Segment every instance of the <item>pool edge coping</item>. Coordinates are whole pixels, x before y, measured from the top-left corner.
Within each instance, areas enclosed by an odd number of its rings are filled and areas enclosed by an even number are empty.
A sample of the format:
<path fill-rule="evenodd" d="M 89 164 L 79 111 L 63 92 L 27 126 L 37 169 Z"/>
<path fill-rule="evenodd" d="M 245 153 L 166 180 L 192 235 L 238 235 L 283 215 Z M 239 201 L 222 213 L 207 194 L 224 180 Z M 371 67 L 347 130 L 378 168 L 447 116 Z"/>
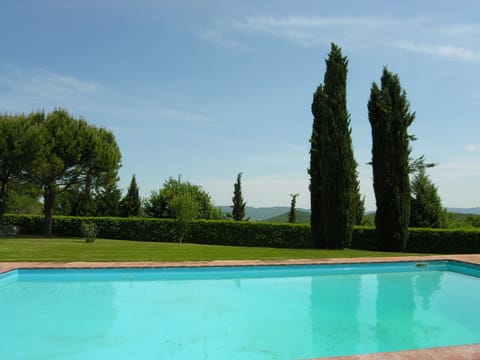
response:
<path fill-rule="evenodd" d="M 422 261 L 456 261 L 478 265 L 480 265 L 480 254 L 471 254 L 467 255 L 428 255 L 424 256 L 420 255 L 410 256 L 388 257 L 348 258 L 306 259 L 266 260 L 224 260 L 202 261 L 119 261 L 91 262 L 87 261 L 63 262 L 0 262 L 0 274 L 14 270 L 25 269 L 59 269 L 120 268 L 170 268 L 193 267 L 222 267 L 245 266 L 299 265 L 349 264 L 366 263 L 378 263 Z"/>
<path fill-rule="evenodd" d="M 194 267 L 247 266 L 290 265 L 311 265 L 334 264 L 379 263 L 441 260 L 446 261 L 456 261 L 473 264 L 480 265 L 480 254 L 472 254 L 468 255 L 439 255 L 388 257 L 360 258 L 302 259 L 278 260 L 229 260 L 161 262 L 144 261 L 136 262 L 0 262 L 0 274 L 22 269 L 87 269 L 100 268 L 104 269 L 113 268 L 171 268 Z M 374 353 L 361 355 L 315 358 L 310 360 L 412 360 L 421 358 L 427 360 L 459 360 L 463 359 L 472 360 L 480 359 L 480 344 L 441 347 L 383 353 Z"/>

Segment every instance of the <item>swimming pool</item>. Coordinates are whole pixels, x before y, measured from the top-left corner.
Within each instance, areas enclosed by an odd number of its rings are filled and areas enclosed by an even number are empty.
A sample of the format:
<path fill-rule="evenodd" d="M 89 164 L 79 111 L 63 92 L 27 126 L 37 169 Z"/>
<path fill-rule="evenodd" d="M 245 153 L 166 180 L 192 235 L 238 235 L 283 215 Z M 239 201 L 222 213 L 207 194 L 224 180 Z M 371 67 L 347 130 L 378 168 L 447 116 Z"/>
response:
<path fill-rule="evenodd" d="M 311 265 L 205 268 L 17 270 L 0 275 L 0 358 L 17 359 L 132 359 L 296 359 L 480 343 L 480 316 L 477 310 L 480 302 L 480 271 L 478 266 L 449 261 L 374 264 Z"/>

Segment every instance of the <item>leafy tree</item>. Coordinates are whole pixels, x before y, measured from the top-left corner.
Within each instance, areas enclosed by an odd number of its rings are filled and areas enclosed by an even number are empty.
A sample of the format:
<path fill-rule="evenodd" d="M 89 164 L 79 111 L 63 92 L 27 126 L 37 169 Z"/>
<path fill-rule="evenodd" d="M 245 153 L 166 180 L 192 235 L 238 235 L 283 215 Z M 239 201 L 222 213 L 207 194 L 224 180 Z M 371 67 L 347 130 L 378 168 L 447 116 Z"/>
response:
<path fill-rule="evenodd" d="M 410 221 L 409 226 L 414 227 L 421 227 L 436 228 L 445 227 L 446 223 L 445 215 L 437 189 L 437 188 L 426 174 L 425 168 L 420 168 L 413 180 L 411 185 L 412 189 L 412 193 L 410 217 Z"/>
<path fill-rule="evenodd" d="M 9 189 L 7 211 L 9 213 L 38 215 L 42 214 L 43 205 L 40 201 L 42 194 L 41 189 L 33 185 L 24 182 L 12 181 L 10 184 Z"/>
<path fill-rule="evenodd" d="M 245 209 L 246 203 L 243 198 L 242 194 L 241 183 L 241 178 L 242 174 L 241 172 L 237 175 L 237 179 L 235 184 L 234 185 L 234 195 L 232 199 L 233 203 L 232 210 L 232 219 L 237 221 L 241 221 L 244 220 L 245 216 Z"/>
<path fill-rule="evenodd" d="M 140 215 L 141 205 L 141 199 L 139 193 L 139 189 L 136 180 L 135 173 L 132 177 L 127 193 L 121 201 L 120 206 L 120 210 L 121 216 L 126 217 L 132 217 Z"/>
<path fill-rule="evenodd" d="M 115 178 L 120 164 L 121 155 L 112 133 L 108 130 L 90 125 L 83 119 L 76 119 L 62 109 L 57 109 L 47 115 L 40 112 L 31 116 L 32 126 L 39 126 L 39 137 L 41 147 L 36 156 L 28 173 L 29 179 L 35 184 L 42 187 L 44 192 L 45 235 L 50 236 L 52 232 L 52 219 L 57 195 L 79 184 L 85 184 L 86 179 L 90 179 L 94 186 L 99 186 L 110 179 Z"/>
<path fill-rule="evenodd" d="M 350 117 L 347 110 L 346 85 L 348 59 L 342 56 L 341 49 L 332 43 L 330 52 L 326 62 L 326 70 L 323 84 L 318 87 L 314 95 L 311 109 L 314 119 L 311 140 L 310 161 L 311 225 L 314 246 L 318 248 L 343 248 L 349 245 L 351 241 L 355 211 L 353 207 L 355 193 L 356 163 L 354 159 L 351 140 Z"/>
<path fill-rule="evenodd" d="M 290 194 L 291 198 L 291 204 L 289 214 L 289 223 L 296 223 L 296 198 L 300 195 L 297 193 L 295 194 Z"/>
<path fill-rule="evenodd" d="M 4 114 L 0 116 L 0 228 L 4 223 L 4 214 L 8 207 L 9 189 L 9 183 L 12 181 L 19 181 L 23 178 L 37 151 L 38 147 L 36 128 L 30 126 L 25 115 L 12 115 Z"/>
<path fill-rule="evenodd" d="M 55 210 L 56 214 L 72 216 L 95 216 L 96 212 L 96 207 L 93 190 L 92 189 L 92 179 L 87 175 L 82 183 L 73 185 L 68 189 L 58 194 L 56 202 Z"/>
<path fill-rule="evenodd" d="M 197 205 L 198 211 L 196 215 L 196 219 L 220 219 L 222 216 L 220 210 L 216 209 L 208 193 L 203 190 L 200 186 L 192 184 L 187 181 L 182 181 L 180 176 L 176 179 L 171 177 L 163 183 L 163 188 L 158 191 L 152 191 L 150 198 L 146 200 L 145 208 L 145 212 L 147 216 L 158 218 L 175 218 L 175 214 L 172 208 L 171 203 L 175 196 L 185 193 L 190 194 L 191 198 Z"/>
<path fill-rule="evenodd" d="M 115 181 L 108 184 L 97 194 L 95 198 L 96 208 L 96 216 L 110 216 L 115 217 L 120 216 L 120 206 L 122 194 Z"/>
<path fill-rule="evenodd" d="M 373 83 L 368 104 L 369 118 L 372 131 L 372 160 L 374 189 L 377 207 L 375 219 L 376 229 L 376 238 L 381 249 L 388 251 L 404 251 L 407 242 L 410 206 L 409 157 L 410 152 L 409 143 L 410 137 L 406 131 L 413 121 L 416 114 L 409 112 L 409 104 L 404 90 L 402 90 L 398 76 L 393 74 L 384 68 L 381 80 L 381 87 Z"/>
<path fill-rule="evenodd" d="M 193 194 L 189 192 L 181 192 L 174 195 L 170 203 L 170 206 L 175 218 L 175 232 L 179 243 L 182 243 L 185 236 L 188 232 L 191 222 L 198 216 L 199 210 L 199 204 L 194 198 Z"/>

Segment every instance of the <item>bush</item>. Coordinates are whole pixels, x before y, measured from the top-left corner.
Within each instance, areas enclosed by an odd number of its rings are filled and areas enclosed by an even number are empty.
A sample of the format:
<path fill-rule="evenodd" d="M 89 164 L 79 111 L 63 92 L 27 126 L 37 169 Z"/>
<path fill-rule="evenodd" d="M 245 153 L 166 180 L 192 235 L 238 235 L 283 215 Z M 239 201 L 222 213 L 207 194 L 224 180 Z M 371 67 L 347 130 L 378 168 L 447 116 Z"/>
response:
<path fill-rule="evenodd" d="M 191 228 L 185 238 L 185 242 L 204 244 L 294 248 L 306 248 L 311 247 L 311 239 L 309 224 L 293 224 L 225 221 L 221 220 L 196 220 L 191 222 Z M 175 227 L 175 219 L 129 218 L 97 217 L 81 217 L 55 216 L 53 220 L 53 233 L 57 236 L 70 236 L 79 237 L 83 236 L 82 227 L 82 222 L 87 222 L 95 225 L 97 232 L 97 237 L 101 238 L 148 241 L 169 242 L 176 242 Z M 6 221 L 10 224 L 21 226 L 21 234 L 29 234 L 38 235 L 42 234 L 43 217 L 26 215 L 6 215 Z"/>
<path fill-rule="evenodd" d="M 5 226 L 0 226 L 0 236 L 13 236 L 17 235 L 19 231 L 19 227 L 14 225 L 3 225 Z"/>
<path fill-rule="evenodd" d="M 212 221 L 201 220 L 192 222 L 191 226 L 191 230 L 187 236 L 186 242 L 221 245 L 240 246 L 253 246 L 266 247 L 289 248 L 308 248 L 312 246 L 310 228 L 308 224 L 293 224 L 250 222 L 228 221 Z"/>
<path fill-rule="evenodd" d="M 349 247 L 353 249 L 366 250 L 376 251 L 379 248 L 376 240 L 375 233 L 375 228 L 370 226 L 354 226 L 351 245 Z"/>
<path fill-rule="evenodd" d="M 443 229 L 421 228 L 410 228 L 405 252 L 416 253 L 447 254 L 474 253 L 480 253 L 480 230 L 468 229 Z M 375 240 L 375 228 L 371 227 L 354 227 L 351 249 L 374 250 L 378 250 L 379 247 Z"/>
<path fill-rule="evenodd" d="M 43 220 L 44 220 L 43 216 L 37 215 L 29 215 L 9 214 L 5 214 L 4 220 L 6 225 L 13 225 L 17 226 L 19 230 L 19 234 L 31 234 L 33 235 L 42 233 L 43 225 Z"/>
<path fill-rule="evenodd" d="M 406 251 L 410 252 L 423 253 L 454 254 L 463 253 L 480 253 L 480 230 L 452 229 L 437 229 L 413 228 L 409 230 L 409 238 L 407 244 Z"/>
<path fill-rule="evenodd" d="M 83 236 L 84 236 L 87 243 L 94 242 L 97 234 L 97 229 L 95 223 L 93 223 L 89 221 L 82 221 L 81 224 L 81 228 Z"/>
<path fill-rule="evenodd" d="M 249 246 L 287 248 L 312 248 L 310 224 L 267 223 L 261 222 L 243 222 L 223 220 L 196 220 L 191 222 L 191 228 L 185 238 L 185 242 L 203 244 L 241 246 Z M 142 241 L 172 242 L 176 240 L 174 219 L 132 218 L 94 217 L 77 217 L 55 216 L 53 220 L 53 233 L 57 236 L 72 236 L 79 237 L 83 236 L 81 223 L 86 222 L 94 224 L 97 230 L 97 237 L 111 239 L 137 240 Z M 462 229 L 438 229 L 410 228 L 406 252 L 447 254 L 460 253 L 480 253 L 480 230 Z M 20 215 L 6 214 L 5 219 L 6 225 L 14 225 L 19 227 L 21 234 L 41 235 L 43 226 L 43 217 L 34 215 Z M 379 250 L 375 238 L 375 227 L 355 226 L 350 249 Z"/>

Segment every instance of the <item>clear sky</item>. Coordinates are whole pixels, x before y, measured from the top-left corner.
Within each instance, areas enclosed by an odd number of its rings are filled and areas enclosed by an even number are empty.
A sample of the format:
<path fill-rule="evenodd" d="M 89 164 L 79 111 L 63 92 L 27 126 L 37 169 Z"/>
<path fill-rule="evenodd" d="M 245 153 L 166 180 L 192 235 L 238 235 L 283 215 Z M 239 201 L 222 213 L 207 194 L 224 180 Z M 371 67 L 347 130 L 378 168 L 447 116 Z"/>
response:
<path fill-rule="evenodd" d="M 367 110 L 371 83 L 379 81 L 383 66 L 398 74 L 417 118 L 409 131 L 419 139 L 412 144 L 413 155 L 425 154 L 426 160 L 440 164 L 428 172 L 438 189 L 445 207 L 480 207 L 480 2 L 469 0 L 406 0 L 402 1 L 362 0 L 263 1 L 251 0 L 0 0 L 0 112 L 28 112 L 38 109 L 49 111 L 60 106 L 94 124 L 106 127 L 114 133 L 122 153 L 120 188 L 127 188 L 132 175 L 136 174 L 142 197 L 160 188 L 167 177 L 181 175 L 183 179 L 202 186 L 217 205 L 230 205 L 236 174 L 243 172 L 243 195 L 249 206 L 289 206 L 291 193 L 299 193 L 298 207 L 309 207 L 308 177 L 309 149 L 312 121 L 310 109 L 313 92 L 323 80 L 326 57 L 334 41 L 349 59 L 348 100 L 354 149 L 367 210 L 375 209 L 371 168 L 371 133 Z"/>

